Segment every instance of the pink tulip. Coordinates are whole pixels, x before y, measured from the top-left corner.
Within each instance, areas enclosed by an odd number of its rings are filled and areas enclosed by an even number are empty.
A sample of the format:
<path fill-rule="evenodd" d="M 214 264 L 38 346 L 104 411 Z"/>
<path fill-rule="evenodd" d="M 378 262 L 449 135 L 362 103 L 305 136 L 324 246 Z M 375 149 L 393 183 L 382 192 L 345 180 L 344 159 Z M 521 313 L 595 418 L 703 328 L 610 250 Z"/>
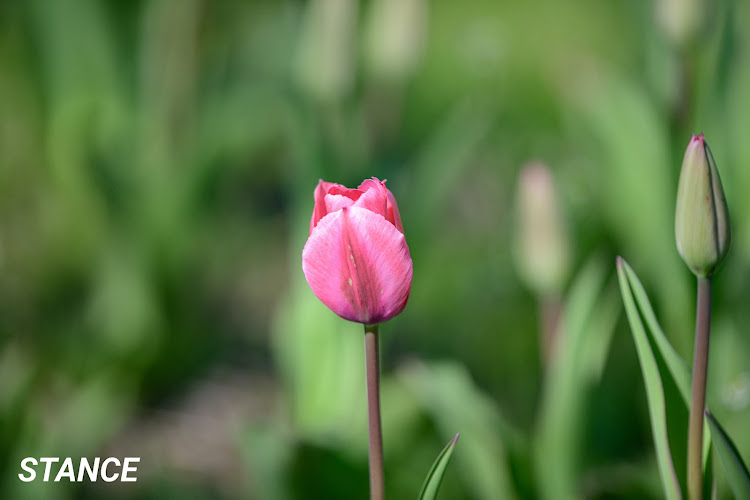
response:
<path fill-rule="evenodd" d="M 407 303 L 411 287 L 413 271 L 411 257 L 403 232 L 403 228 L 395 199 L 383 181 L 373 178 L 365 180 L 357 189 L 350 189 L 338 184 L 320 181 L 314 192 L 315 204 L 310 225 L 310 235 L 302 253 L 302 268 L 308 283 L 317 297 L 335 313 L 345 319 L 365 324 L 377 324 L 388 320 L 399 314 Z"/>

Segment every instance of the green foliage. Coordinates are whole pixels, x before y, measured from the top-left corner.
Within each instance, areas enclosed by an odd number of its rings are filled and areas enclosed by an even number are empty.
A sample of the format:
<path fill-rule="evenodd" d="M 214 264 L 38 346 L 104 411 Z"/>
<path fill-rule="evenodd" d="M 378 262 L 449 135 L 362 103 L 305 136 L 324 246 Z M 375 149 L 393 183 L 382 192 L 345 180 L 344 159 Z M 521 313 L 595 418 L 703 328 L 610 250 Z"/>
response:
<path fill-rule="evenodd" d="M 670 344 L 659 323 L 642 284 L 633 270 L 625 260 L 621 258 L 618 262 L 618 269 L 622 268 L 624 272 L 628 289 L 638 307 L 637 311 L 645 321 L 652 340 L 657 346 L 661 355 L 665 362 L 670 374 L 674 380 L 686 406 L 690 404 L 691 380 L 690 368 Z"/>
<path fill-rule="evenodd" d="M 437 493 L 447 466 L 453 453 L 454 448 L 457 442 L 459 435 L 457 434 L 446 446 L 437 457 L 426 477 L 422 488 L 418 496 L 418 500 L 433 500 L 437 497 Z"/>
<path fill-rule="evenodd" d="M 717 451 L 735 497 L 739 500 L 746 500 L 750 499 L 750 474 L 731 438 L 728 436 L 714 416 L 707 409 L 706 416 Z"/>
<path fill-rule="evenodd" d="M 666 423 L 661 376 L 648 339 L 655 343 L 672 379 L 676 385 L 687 407 L 690 403 L 691 377 L 687 365 L 672 348 L 658 323 L 642 284 L 630 266 L 622 259 L 618 257 L 618 268 L 623 298 L 644 374 L 652 419 L 652 427 L 662 475 L 662 482 L 668 495 L 673 494 L 668 491 L 677 485 L 666 433 Z M 747 498 L 750 493 L 750 476 L 735 445 L 712 414 L 707 410 L 704 425 L 703 459 L 706 488 L 710 490 L 712 482 L 711 463 L 709 455 L 711 447 L 711 437 L 713 437 L 717 452 L 728 478 L 730 486 L 736 498 Z M 646 330 L 640 318 L 645 318 L 650 336 L 646 339 Z"/>
<path fill-rule="evenodd" d="M 622 259 L 618 258 L 618 273 L 624 304 L 637 350 L 645 384 L 652 429 L 661 479 L 665 497 L 671 500 L 683 498 L 672 458 L 667 431 L 668 426 L 664 390 L 656 359 L 652 351 L 634 299 L 630 287 L 624 268 L 626 264 Z"/>
<path fill-rule="evenodd" d="M 465 488 L 477 498 L 486 499 L 499 498 L 512 500 L 517 497 L 510 472 L 507 447 L 520 439 L 514 429 L 506 422 L 493 402 L 477 388 L 464 368 L 451 362 L 431 365 L 407 367 L 402 376 L 405 383 L 413 392 L 413 396 L 428 414 L 441 434 L 448 434 L 454 429 L 461 429 L 461 452 L 456 458 L 455 468 L 460 471 L 465 483 Z"/>
<path fill-rule="evenodd" d="M 750 141 L 750 65 L 746 33 L 750 4 L 722 0 L 705 20 L 689 52 L 673 46 L 652 3 L 587 0 L 526 2 L 332 1 L 29 0 L 0 2 L 0 498 L 259 498 L 273 500 L 366 498 L 367 450 L 361 330 L 336 318 L 312 296 L 302 277 L 299 254 L 307 236 L 313 188 L 319 178 L 353 185 L 372 175 L 387 179 L 399 203 L 416 273 L 410 301 L 403 315 L 382 327 L 382 393 L 387 499 L 413 498 L 438 447 L 458 431 L 462 441 L 439 492 L 442 500 L 552 497 L 555 493 L 590 498 L 661 498 L 651 457 L 649 423 L 633 383 L 638 367 L 618 319 L 620 304 L 604 263 L 620 252 L 636 263 L 669 338 L 660 332 L 632 276 L 629 285 L 651 339 L 682 397 L 692 328 L 690 278 L 673 246 L 673 213 L 679 163 L 691 132 L 705 132 L 720 166 L 736 237 L 715 287 L 715 324 L 708 400 L 745 458 L 750 450 L 750 353 L 747 273 L 750 269 Z M 571 232 L 573 273 L 561 296 L 568 340 L 549 369 L 540 359 L 538 298 L 525 289 L 513 269 L 513 192 L 519 167 L 533 158 L 547 163 L 554 173 Z M 21 484 L 17 477 L 23 456 L 142 456 L 137 489 L 94 484 Z M 725 478 L 717 473 L 719 495 L 729 491 Z"/>
<path fill-rule="evenodd" d="M 692 377 L 687 363 L 679 355 L 669 342 L 657 320 L 656 316 L 642 284 L 633 270 L 623 258 L 621 264 L 627 278 L 628 285 L 638 307 L 641 317 L 645 320 L 648 327 L 649 337 L 657 346 L 659 354 L 664 361 L 671 377 L 679 392 L 686 407 L 689 408 L 691 397 L 691 389 Z M 703 464 L 706 469 L 710 448 L 710 435 L 708 431 L 708 423 L 704 423 Z"/>
<path fill-rule="evenodd" d="M 548 369 L 541 406 L 535 446 L 535 457 L 540 490 L 542 498 L 578 498 L 579 457 L 577 452 L 582 438 L 584 403 L 589 390 L 599 379 L 607 356 L 609 344 L 619 312 L 619 302 L 615 288 L 604 286 L 607 275 L 607 269 L 602 260 L 596 256 L 589 260 L 573 284 L 564 308 L 559 341 L 559 348 Z"/>

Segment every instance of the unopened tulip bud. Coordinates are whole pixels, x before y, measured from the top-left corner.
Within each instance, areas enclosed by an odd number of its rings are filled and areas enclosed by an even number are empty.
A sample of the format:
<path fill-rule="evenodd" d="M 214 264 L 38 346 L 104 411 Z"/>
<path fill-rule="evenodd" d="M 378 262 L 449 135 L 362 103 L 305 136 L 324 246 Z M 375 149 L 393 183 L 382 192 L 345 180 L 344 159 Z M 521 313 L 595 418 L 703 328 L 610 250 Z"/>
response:
<path fill-rule="evenodd" d="M 325 101 L 335 101 L 346 95 L 354 82 L 354 40 L 356 33 L 357 3 L 350 0 L 314 0 L 308 3 L 300 40 L 298 67 L 298 75 L 302 86 L 312 97 Z"/>
<path fill-rule="evenodd" d="M 699 277 L 708 277 L 713 274 L 728 252 L 731 241 L 731 234 L 728 210 L 719 174 L 713 156 L 702 135 L 692 137 L 684 156 L 678 189 L 675 218 L 675 230 L 677 247 L 681 257 L 695 275 Z"/>
<path fill-rule="evenodd" d="M 425 28 L 427 17 L 427 2 L 423 0 L 375 0 L 371 4 L 365 42 L 366 52 L 366 61 L 374 76 L 391 81 L 399 81 L 409 76 L 416 65 L 421 55 L 424 43 Z"/>
<path fill-rule="evenodd" d="M 518 213 L 517 232 L 516 259 L 520 274 L 527 286 L 539 295 L 545 295 L 560 292 L 568 273 L 570 262 L 569 242 L 558 202 L 554 179 L 548 167 L 540 163 L 530 163 L 523 167 L 519 178 L 517 207 Z"/>
<path fill-rule="evenodd" d="M 663 31 L 671 42 L 678 47 L 684 47 L 693 41 L 701 28 L 701 25 L 705 17 L 705 2 L 702 0 L 656 0 L 656 17 Z"/>

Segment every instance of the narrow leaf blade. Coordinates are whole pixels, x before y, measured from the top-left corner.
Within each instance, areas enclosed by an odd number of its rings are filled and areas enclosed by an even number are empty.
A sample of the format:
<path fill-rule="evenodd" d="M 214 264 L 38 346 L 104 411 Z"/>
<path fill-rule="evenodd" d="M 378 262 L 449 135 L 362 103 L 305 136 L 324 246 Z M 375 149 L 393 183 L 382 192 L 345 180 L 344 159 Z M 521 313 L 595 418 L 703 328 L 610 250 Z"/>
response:
<path fill-rule="evenodd" d="M 651 335 L 677 387 L 688 410 L 690 406 L 691 398 L 692 375 L 688 364 L 677 352 L 670 343 L 659 323 L 643 286 L 636 274 L 623 258 L 622 263 L 632 292 L 641 314 L 645 320 Z M 708 424 L 704 422 L 702 453 L 702 459 L 705 475 L 709 475 L 710 471 L 707 467 L 710 448 L 710 434 L 708 430 Z"/>
<path fill-rule="evenodd" d="M 605 261 L 595 255 L 589 259 L 574 279 L 566 296 L 560 334 L 565 341 L 559 343 L 558 348 L 546 370 L 534 444 L 533 455 L 539 498 L 545 500 L 554 500 L 577 497 L 580 471 L 580 450 L 583 437 L 587 388 L 594 384 L 607 355 L 611 332 L 620 309 L 621 300 L 617 291 L 607 282 L 609 269 Z"/>
<path fill-rule="evenodd" d="M 679 355 L 669 342 L 658 321 L 642 284 L 633 270 L 628 263 L 622 260 L 623 265 L 634 297 L 656 344 L 670 372 L 685 403 L 689 406 L 691 397 L 691 376 L 689 366 Z"/>
<path fill-rule="evenodd" d="M 749 472 L 732 440 L 712 414 L 707 409 L 705 413 L 711 432 L 713 443 L 728 479 L 729 484 L 735 496 L 739 500 L 750 500 L 750 472 Z"/>
<path fill-rule="evenodd" d="M 449 433 L 455 429 L 462 429 L 461 453 L 456 458 L 453 466 L 461 477 L 470 497 L 476 498 L 513 500 L 519 498 L 512 475 L 510 464 L 511 456 L 522 456 L 530 445 L 525 435 L 508 422 L 494 401 L 476 386 L 465 366 L 452 362 L 436 362 L 426 363 L 414 362 L 404 367 L 399 373 L 403 381 L 411 390 L 414 400 L 418 402 L 439 433 Z"/>
<path fill-rule="evenodd" d="M 418 497 L 418 500 L 435 500 L 446 469 L 452 455 L 456 443 L 460 434 L 456 434 L 452 440 L 448 443 L 438 456 L 427 475 Z"/>
<path fill-rule="evenodd" d="M 670 500 L 681 499 L 682 495 L 672 460 L 667 433 L 667 422 L 664 391 L 656 360 L 652 351 L 631 290 L 625 269 L 625 261 L 618 257 L 617 262 L 617 269 L 623 301 L 636 347 L 645 384 L 651 423 L 660 475 L 666 498 Z"/>

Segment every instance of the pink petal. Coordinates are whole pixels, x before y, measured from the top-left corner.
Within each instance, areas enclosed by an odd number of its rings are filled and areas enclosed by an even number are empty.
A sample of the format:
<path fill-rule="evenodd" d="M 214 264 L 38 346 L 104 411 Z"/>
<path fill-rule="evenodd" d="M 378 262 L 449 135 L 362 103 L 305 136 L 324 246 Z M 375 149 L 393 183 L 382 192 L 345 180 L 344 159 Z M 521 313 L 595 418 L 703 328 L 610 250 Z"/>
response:
<path fill-rule="evenodd" d="M 329 189 L 328 194 L 341 195 L 345 196 L 349 198 L 353 201 L 357 201 L 363 193 L 360 189 L 350 189 L 338 184 L 335 184 Z"/>
<path fill-rule="evenodd" d="M 355 206 L 364 208 L 381 215 L 387 219 L 388 212 L 387 208 L 388 204 L 387 189 L 383 183 L 375 178 L 364 180 L 357 189 L 363 192 L 362 196 L 356 201 Z M 390 220 L 391 224 L 394 221 Z"/>
<path fill-rule="evenodd" d="M 344 195 L 338 194 L 332 194 L 330 193 L 325 196 L 325 205 L 328 213 L 332 213 L 341 209 L 347 207 L 354 205 L 356 203 L 351 198 Z"/>
<path fill-rule="evenodd" d="M 316 224 L 328 213 L 325 202 L 325 197 L 329 190 L 334 186 L 338 186 L 337 184 L 320 180 L 314 191 L 314 197 L 315 203 L 310 225 L 310 233 L 311 233 Z"/>
<path fill-rule="evenodd" d="M 400 215 L 395 198 L 391 192 L 385 185 L 385 181 L 381 181 L 374 177 L 361 182 L 363 183 L 357 188 L 365 192 L 355 206 L 362 206 L 382 215 L 390 222 L 403 234 L 404 232 Z"/>
<path fill-rule="evenodd" d="M 398 230 L 403 234 L 404 232 L 402 222 L 398 208 L 395 198 L 390 190 L 387 190 L 388 207 L 387 208 L 388 213 L 386 218 L 393 223 Z"/>
<path fill-rule="evenodd" d="M 411 287 L 413 270 L 411 257 L 403 234 L 392 224 L 381 216 L 364 208 L 353 206 L 328 215 L 320 220 L 307 242 L 302 253 L 302 267 L 307 280 L 315 295 L 334 312 L 345 319 L 366 324 L 373 324 L 387 321 L 402 311 L 407 303 Z"/>

